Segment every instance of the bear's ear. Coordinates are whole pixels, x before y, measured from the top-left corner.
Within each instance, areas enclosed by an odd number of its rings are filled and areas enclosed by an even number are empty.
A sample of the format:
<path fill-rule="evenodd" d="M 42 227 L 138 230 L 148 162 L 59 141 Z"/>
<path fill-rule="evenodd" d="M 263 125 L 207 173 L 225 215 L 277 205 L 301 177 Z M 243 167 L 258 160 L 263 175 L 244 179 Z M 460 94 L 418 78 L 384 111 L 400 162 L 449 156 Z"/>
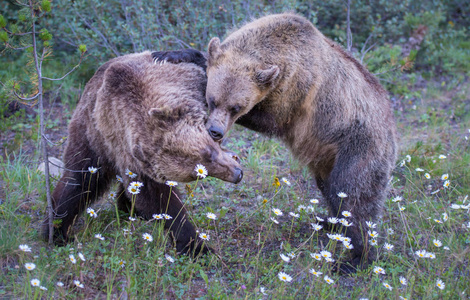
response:
<path fill-rule="evenodd" d="M 148 113 L 151 117 L 156 119 L 161 127 L 165 128 L 168 126 L 173 124 L 175 120 L 174 121 L 172 110 L 169 106 L 162 106 L 164 107 L 155 108 L 151 108 L 148 112 Z"/>
<path fill-rule="evenodd" d="M 166 106 L 162 106 L 164 107 L 156 108 L 151 108 L 148 113 L 151 116 L 155 118 L 159 121 L 160 126 L 166 128 L 172 125 L 176 122 L 183 117 L 186 112 L 186 110 L 182 107 L 170 108 L 172 107 Z"/>
<path fill-rule="evenodd" d="M 255 75 L 255 79 L 259 86 L 262 87 L 266 88 L 272 85 L 278 76 L 280 72 L 280 70 L 278 66 L 274 65 L 266 69 L 262 69 L 257 71 Z"/>
<path fill-rule="evenodd" d="M 140 87 L 140 78 L 138 78 L 135 66 L 133 67 L 125 63 L 119 62 L 113 62 L 108 68 L 105 72 L 104 79 L 105 77 L 105 85 L 106 89 L 116 95 L 125 95 L 131 92 L 138 95 L 140 92 L 135 90 Z"/>
<path fill-rule="evenodd" d="M 222 52 L 220 45 L 220 39 L 217 37 L 215 37 L 211 39 L 208 45 L 208 57 L 209 61 L 213 61 L 217 59 L 221 54 Z"/>

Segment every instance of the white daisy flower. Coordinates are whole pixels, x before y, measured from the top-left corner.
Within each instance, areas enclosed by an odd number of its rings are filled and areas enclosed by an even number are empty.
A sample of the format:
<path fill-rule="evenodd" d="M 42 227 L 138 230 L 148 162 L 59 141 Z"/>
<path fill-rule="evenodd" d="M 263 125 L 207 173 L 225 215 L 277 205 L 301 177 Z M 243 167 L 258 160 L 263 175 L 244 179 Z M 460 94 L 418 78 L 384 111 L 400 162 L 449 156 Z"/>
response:
<path fill-rule="evenodd" d="M 309 201 L 313 204 L 318 204 L 319 202 L 319 200 L 315 198 L 314 198 Z"/>
<path fill-rule="evenodd" d="M 340 192 L 336 195 L 341 198 L 345 198 L 349 196 L 347 194 L 343 192 Z"/>
<path fill-rule="evenodd" d="M 325 282 L 329 284 L 330 285 L 334 283 L 333 279 L 326 275 L 324 277 Z"/>
<path fill-rule="evenodd" d="M 94 237 L 98 239 L 102 240 L 106 239 L 100 234 L 95 234 Z"/>
<path fill-rule="evenodd" d="M 165 254 L 166 261 L 167 259 L 170 263 L 174 263 L 175 259 L 174 261 L 174 258 L 167 254 Z"/>
<path fill-rule="evenodd" d="M 40 286 L 40 282 L 39 279 L 35 279 L 37 278 L 33 279 L 30 281 L 30 282 L 32 286 L 38 287 Z"/>
<path fill-rule="evenodd" d="M 75 286 L 80 288 L 84 288 L 84 285 L 78 280 L 74 280 L 73 282 Z"/>
<path fill-rule="evenodd" d="M 437 287 L 442 290 L 445 288 L 445 284 L 441 279 L 437 279 L 436 284 Z"/>
<path fill-rule="evenodd" d="M 272 220 L 275 224 L 279 224 L 279 220 L 278 222 L 275 218 L 271 217 L 270 216 L 271 222 Z"/>
<path fill-rule="evenodd" d="M 285 255 L 281 253 L 280 256 L 282 260 L 288 263 L 289 261 L 290 263 L 290 257 Z"/>
<path fill-rule="evenodd" d="M 94 209 L 90 207 L 88 208 L 87 208 L 86 212 L 91 216 L 89 217 L 97 218 L 97 215 Z"/>
<path fill-rule="evenodd" d="M 210 236 L 208 234 L 204 233 L 200 233 L 199 235 L 199 239 L 200 238 L 203 240 L 209 240 L 210 238 Z"/>
<path fill-rule="evenodd" d="M 278 216 L 282 216 L 283 214 L 281 210 L 277 208 L 272 208 L 273 213 Z"/>
<path fill-rule="evenodd" d="M 287 185 L 290 186 L 291 184 L 287 178 L 284 177 L 280 179 Z"/>
<path fill-rule="evenodd" d="M 92 174 L 96 173 L 98 169 L 94 167 L 90 166 L 89 168 L 88 166 L 88 171 Z"/>
<path fill-rule="evenodd" d="M 281 281 L 286 282 L 290 282 L 292 281 L 292 277 L 289 275 L 283 272 L 279 272 L 278 275 L 278 277 Z"/>
<path fill-rule="evenodd" d="M 404 277 L 402 275 L 399 279 L 400 283 L 405 286 L 407 285 L 407 279 Z"/>
<path fill-rule="evenodd" d="M 201 164 L 197 164 L 194 170 L 199 178 L 205 178 L 208 174 L 207 169 Z"/>
<path fill-rule="evenodd" d="M 366 225 L 370 228 L 372 229 L 376 228 L 377 224 L 374 223 L 369 221 L 366 221 Z"/>
<path fill-rule="evenodd" d="M 138 176 L 137 174 L 133 172 L 128 169 L 126 169 L 125 172 L 125 174 L 131 178 L 134 178 Z"/>
<path fill-rule="evenodd" d="M 327 221 L 330 223 L 335 224 L 337 224 L 339 221 L 339 219 L 335 217 L 328 217 Z"/>
<path fill-rule="evenodd" d="M 448 220 L 448 215 L 445 211 L 443 214 L 442 212 L 443 220 L 444 222 Z"/>
<path fill-rule="evenodd" d="M 328 251 L 324 250 L 322 251 L 320 251 L 320 255 L 324 258 L 326 259 L 327 258 L 331 258 L 332 254 Z"/>
<path fill-rule="evenodd" d="M 129 184 L 129 185 L 137 188 L 140 188 L 145 185 L 141 182 L 137 181 L 134 181 Z"/>
<path fill-rule="evenodd" d="M 134 186 L 130 185 L 127 190 L 128 190 L 128 192 L 134 195 L 136 195 L 140 193 L 140 189 Z"/>
<path fill-rule="evenodd" d="M 316 231 L 318 231 L 322 229 L 323 227 L 322 225 L 315 223 L 311 223 L 312 228 Z"/>
<path fill-rule="evenodd" d="M 426 250 L 417 250 L 419 251 L 415 251 L 415 253 L 418 257 L 422 258 L 426 258 L 427 254 Z"/>
<path fill-rule="evenodd" d="M 37 266 L 33 263 L 25 263 L 25 268 L 30 271 L 34 270 L 36 267 Z"/>
<path fill-rule="evenodd" d="M 217 218 L 217 216 L 213 213 L 211 212 L 207 212 L 206 215 L 207 218 L 212 220 L 216 220 Z"/>
<path fill-rule="evenodd" d="M 293 212 L 289 212 L 289 215 L 295 218 L 299 218 L 300 216 L 300 215 Z"/>
<path fill-rule="evenodd" d="M 143 239 L 147 242 L 151 242 L 153 241 L 153 237 L 148 233 L 144 233 L 142 236 Z"/>
<path fill-rule="evenodd" d="M 317 271 L 316 270 L 312 268 L 312 269 L 309 270 L 309 273 L 316 276 L 317 277 L 318 277 L 324 273 Z"/>
<path fill-rule="evenodd" d="M 24 252 L 31 252 L 31 248 L 29 246 L 25 244 L 21 244 L 20 246 L 19 244 L 19 249 Z"/>
<path fill-rule="evenodd" d="M 374 273 L 377 274 L 386 274 L 384 269 L 378 266 L 375 266 L 373 270 Z"/>
<path fill-rule="evenodd" d="M 78 253 L 79 258 L 83 261 L 87 261 L 86 260 L 83 254 L 82 253 Z"/>

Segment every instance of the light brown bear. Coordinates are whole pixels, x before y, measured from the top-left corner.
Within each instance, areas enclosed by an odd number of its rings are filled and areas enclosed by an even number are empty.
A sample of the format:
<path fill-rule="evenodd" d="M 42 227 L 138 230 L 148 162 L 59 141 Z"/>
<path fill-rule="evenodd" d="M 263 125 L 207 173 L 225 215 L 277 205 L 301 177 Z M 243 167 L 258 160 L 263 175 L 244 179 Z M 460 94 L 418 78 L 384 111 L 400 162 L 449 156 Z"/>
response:
<path fill-rule="evenodd" d="M 341 217 L 342 211 L 351 211 L 352 217 L 348 220 L 354 224 L 345 233 L 351 238 L 354 248 L 350 267 L 342 264 L 341 269 L 347 272 L 353 271 L 358 265 L 374 258 L 374 252 L 369 246 L 366 221 L 377 221 L 382 209 L 387 187 L 396 158 L 396 126 L 388 95 L 377 79 L 340 46 L 327 38 L 306 19 L 294 14 L 286 13 L 263 17 L 244 26 L 232 33 L 221 43 L 218 38 L 213 38 L 208 45 L 207 62 L 208 85 L 206 93 L 210 114 L 206 127 L 214 140 L 220 140 L 235 122 L 253 130 L 282 139 L 301 163 L 308 166 L 328 204 L 332 215 Z M 205 67 L 204 55 L 191 49 L 182 51 L 153 53 L 154 59 L 174 62 L 194 61 Z M 348 197 L 340 198 L 339 193 L 345 193 Z"/>
<path fill-rule="evenodd" d="M 212 139 L 205 128 L 207 118 L 205 97 L 206 77 L 204 70 L 193 63 L 154 65 L 150 51 L 115 58 L 101 66 L 87 84 L 69 125 L 69 136 L 64 155 L 65 171 L 53 193 L 53 201 L 56 219 L 61 220 L 60 227 L 55 229 L 54 238 L 57 243 L 66 242 L 69 235 L 70 227 L 81 212 L 107 190 L 118 174 L 122 176 L 119 205 L 122 209 L 128 207 L 133 196 L 127 188 L 132 180 L 144 183 L 135 197 L 135 212 L 148 220 L 154 214 L 165 213 L 174 218 L 164 224 L 171 232 L 178 252 L 185 252 L 194 250 L 198 253 L 202 250 L 195 229 L 186 217 L 186 211 L 175 190 L 164 183 L 168 180 L 186 182 L 196 179 L 195 165 L 200 164 L 206 167 L 208 175 L 238 184 L 243 175 L 240 165 L 233 157 L 232 153 L 222 151 L 219 144 Z M 126 174 L 126 169 L 136 173 L 135 179 Z M 93 174 L 88 171 L 90 166 L 98 169 Z M 48 227 L 44 225 L 44 235 L 48 237 Z"/>

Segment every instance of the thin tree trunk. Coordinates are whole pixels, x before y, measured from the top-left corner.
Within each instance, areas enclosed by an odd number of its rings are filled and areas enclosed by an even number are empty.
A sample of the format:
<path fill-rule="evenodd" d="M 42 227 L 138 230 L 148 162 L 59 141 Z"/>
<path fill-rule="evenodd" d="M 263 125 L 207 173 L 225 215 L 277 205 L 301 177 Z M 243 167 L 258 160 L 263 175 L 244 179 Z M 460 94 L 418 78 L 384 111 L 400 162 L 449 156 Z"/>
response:
<path fill-rule="evenodd" d="M 347 51 L 350 52 L 351 52 L 352 48 L 352 35 L 350 27 L 350 4 L 351 0 L 348 0 L 347 7 Z"/>
<path fill-rule="evenodd" d="M 34 11 L 32 1 L 29 1 L 30 6 L 32 22 L 32 34 L 33 54 L 35 65 L 36 70 L 38 77 L 38 100 L 40 119 L 41 152 L 45 165 L 45 171 L 46 191 L 47 203 L 49 234 L 49 244 L 52 244 L 53 240 L 53 219 L 54 215 L 53 211 L 51 194 L 50 189 L 49 164 L 47 146 L 47 141 L 45 136 L 44 113 L 43 95 L 42 76 L 42 71 L 38 59 L 36 39 L 35 32 L 36 34 L 35 28 Z"/>

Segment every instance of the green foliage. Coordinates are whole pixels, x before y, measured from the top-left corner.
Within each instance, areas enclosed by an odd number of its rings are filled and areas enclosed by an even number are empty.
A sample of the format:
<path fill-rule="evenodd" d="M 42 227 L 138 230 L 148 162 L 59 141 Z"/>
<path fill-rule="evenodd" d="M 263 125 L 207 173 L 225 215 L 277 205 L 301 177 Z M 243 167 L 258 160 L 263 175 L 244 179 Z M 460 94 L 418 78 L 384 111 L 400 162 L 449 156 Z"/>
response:
<path fill-rule="evenodd" d="M 2 31 L 0 33 L 0 39 L 1 41 L 6 43 L 7 41 L 8 43 L 9 38 L 8 34 L 6 33 L 8 32 Z"/>
<path fill-rule="evenodd" d="M 87 49 L 86 45 L 81 44 L 78 48 L 81 53 L 85 53 L 87 50 Z"/>
<path fill-rule="evenodd" d="M 41 29 L 39 33 L 39 37 L 44 41 L 48 41 L 52 39 L 52 34 L 50 34 L 48 30 L 44 28 L 42 29 Z"/>
<path fill-rule="evenodd" d="M 6 26 L 7 22 L 3 15 L 0 14 L 0 28 L 4 28 Z"/>
<path fill-rule="evenodd" d="M 44 12 L 50 12 L 51 10 L 51 2 L 48 0 L 43 0 L 41 3 L 41 7 Z"/>

